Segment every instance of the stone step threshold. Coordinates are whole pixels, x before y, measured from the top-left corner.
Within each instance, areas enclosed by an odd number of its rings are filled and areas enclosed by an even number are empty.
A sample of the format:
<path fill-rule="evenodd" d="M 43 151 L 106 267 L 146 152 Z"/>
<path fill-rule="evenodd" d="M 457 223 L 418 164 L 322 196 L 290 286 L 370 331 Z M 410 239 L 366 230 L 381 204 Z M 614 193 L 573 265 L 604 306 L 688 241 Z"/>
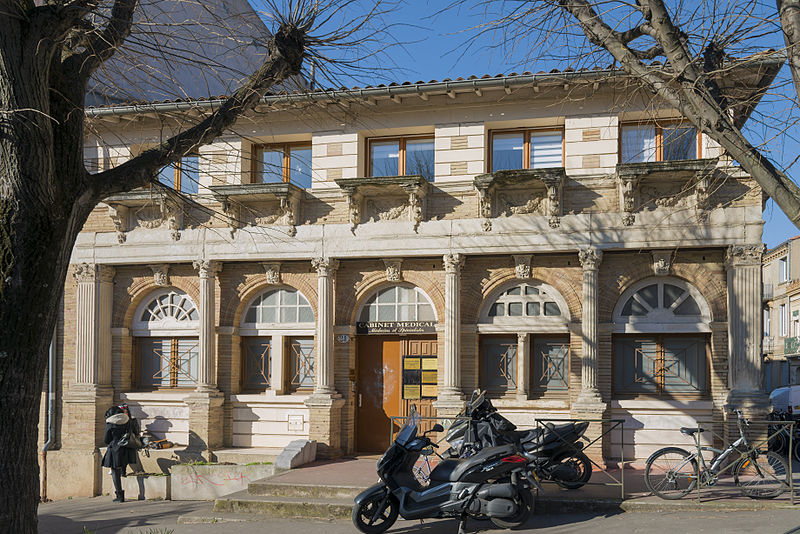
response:
<path fill-rule="evenodd" d="M 296 484 L 284 482 L 277 482 L 272 478 L 267 478 L 250 483 L 247 491 L 252 495 L 317 499 L 337 499 L 352 500 L 366 488 L 361 486 L 317 485 L 312 485 Z"/>

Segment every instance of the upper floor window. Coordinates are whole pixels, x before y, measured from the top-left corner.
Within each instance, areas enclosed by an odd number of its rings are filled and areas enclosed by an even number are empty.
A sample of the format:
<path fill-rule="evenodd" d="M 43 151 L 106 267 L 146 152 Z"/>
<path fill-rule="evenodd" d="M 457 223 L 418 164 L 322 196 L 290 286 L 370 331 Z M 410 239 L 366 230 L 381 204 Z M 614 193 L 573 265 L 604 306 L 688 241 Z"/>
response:
<path fill-rule="evenodd" d="M 789 279 L 789 272 L 788 255 L 779 259 L 779 282 L 787 282 Z"/>
<path fill-rule="evenodd" d="M 254 182 L 259 183 L 273 183 L 290 182 L 302 188 L 310 188 L 312 181 L 311 166 L 312 152 L 311 143 L 292 143 L 288 144 L 275 144 L 256 147 L 254 157 Z"/>
<path fill-rule="evenodd" d="M 695 127 L 684 123 L 667 123 L 663 124 L 622 124 L 621 129 L 621 163 L 634 163 L 696 159 L 699 153 L 699 136 Z"/>
<path fill-rule="evenodd" d="M 787 337 L 787 308 L 786 304 L 780 304 L 779 309 L 779 336 L 783 337 Z"/>
<path fill-rule="evenodd" d="M 432 181 L 435 175 L 434 156 L 434 137 L 408 137 L 369 139 L 368 143 L 369 159 L 368 165 L 370 176 L 374 177 L 391 176 L 405 176 L 422 175 L 427 181 Z"/>
<path fill-rule="evenodd" d="M 491 171 L 559 167 L 563 167 L 563 132 L 559 130 L 517 130 L 513 131 L 506 131 L 492 132 L 491 139 Z"/>
<path fill-rule="evenodd" d="M 193 154 L 184 156 L 176 163 L 163 167 L 159 172 L 158 178 L 159 182 L 180 192 L 186 194 L 197 194 L 199 186 L 199 158 L 197 154 Z"/>

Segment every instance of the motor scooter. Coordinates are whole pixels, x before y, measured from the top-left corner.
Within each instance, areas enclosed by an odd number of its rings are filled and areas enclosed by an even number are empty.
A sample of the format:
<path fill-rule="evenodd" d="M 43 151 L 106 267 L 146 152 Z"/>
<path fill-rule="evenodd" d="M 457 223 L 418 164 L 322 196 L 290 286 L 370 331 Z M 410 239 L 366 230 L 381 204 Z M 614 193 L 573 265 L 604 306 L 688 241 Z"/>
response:
<path fill-rule="evenodd" d="M 352 520 L 356 528 L 365 534 L 379 534 L 390 528 L 399 516 L 406 519 L 441 518 L 451 517 L 460 519 L 459 534 L 464 534 L 467 518 L 486 519 L 503 528 L 511 528 L 523 525 L 533 511 L 532 487 L 539 487 L 526 468 L 528 460 L 511 444 L 485 448 L 470 458 L 443 460 L 431 471 L 428 485 L 423 487 L 413 474 L 413 468 L 424 449 L 438 446 L 427 436 L 427 432 L 443 432 L 444 428 L 439 423 L 419 437 L 418 432 L 419 415 L 413 407 L 389 448 L 376 464 L 380 481 L 357 496 L 352 514 Z"/>

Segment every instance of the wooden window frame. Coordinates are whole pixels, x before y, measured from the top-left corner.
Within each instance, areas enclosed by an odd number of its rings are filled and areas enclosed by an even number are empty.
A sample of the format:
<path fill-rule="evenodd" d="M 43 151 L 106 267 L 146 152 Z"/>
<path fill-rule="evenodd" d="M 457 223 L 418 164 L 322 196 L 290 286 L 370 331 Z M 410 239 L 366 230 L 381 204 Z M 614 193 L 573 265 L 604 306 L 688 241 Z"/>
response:
<path fill-rule="evenodd" d="M 615 334 L 612 339 L 612 363 L 611 384 L 612 398 L 619 399 L 672 398 L 690 400 L 704 400 L 711 397 L 711 351 L 709 335 L 704 333 L 678 333 L 674 334 L 654 333 L 643 333 L 641 334 Z M 703 391 L 691 392 L 677 392 L 664 390 L 664 374 L 661 375 L 661 383 L 656 383 L 656 390 L 651 392 L 618 391 L 615 381 L 617 360 L 616 353 L 616 341 L 620 339 L 651 338 L 658 344 L 659 354 L 663 367 L 664 347 L 664 338 L 682 338 L 703 338 L 705 345 L 705 382 Z"/>
<path fill-rule="evenodd" d="M 627 121 L 619 123 L 618 148 L 618 161 L 622 164 L 623 137 L 622 132 L 624 127 L 635 126 L 646 126 L 653 125 L 655 133 L 655 158 L 654 162 L 661 162 L 665 161 L 663 158 L 663 128 L 667 127 L 686 124 L 689 127 L 695 128 L 696 134 L 696 157 L 693 159 L 702 159 L 702 133 L 695 125 L 690 122 L 677 119 L 669 119 L 671 120 L 651 121 Z M 668 161 L 692 161 L 690 160 L 665 160 Z M 654 163 L 652 162 L 642 162 L 645 163 Z"/>
<path fill-rule="evenodd" d="M 531 147 L 530 140 L 532 132 L 540 133 L 555 132 L 561 134 L 561 167 L 565 167 L 565 131 L 564 127 L 543 127 L 541 128 L 520 128 L 492 130 L 489 133 L 489 140 L 488 155 L 487 159 L 489 172 L 495 172 L 493 168 L 493 154 L 494 138 L 496 134 L 523 133 L 523 165 L 522 169 L 530 169 L 530 161 Z"/>
<path fill-rule="evenodd" d="M 189 153 L 191 154 L 186 154 L 173 164 L 173 182 L 170 187 L 176 191 L 181 192 L 182 180 L 182 171 L 183 159 L 189 157 L 198 157 L 198 181 L 199 179 L 199 169 L 200 153 Z M 199 189 L 199 182 L 198 185 L 198 191 Z"/>
<path fill-rule="evenodd" d="M 253 153 L 254 157 L 251 158 L 251 183 L 264 183 L 257 180 L 259 178 L 258 167 L 261 162 L 261 155 L 264 150 L 279 150 L 283 152 L 281 177 L 284 183 L 290 183 L 291 163 L 290 153 L 292 148 L 306 148 L 311 149 L 313 144 L 309 141 L 265 144 L 258 144 L 253 146 Z M 263 168 L 261 173 L 263 176 Z"/>
<path fill-rule="evenodd" d="M 372 165 L 372 158 L 371 147 L 374 142 L 380 142 L 397 141 L 399 153 L 398 170 L 398 176 L 406 176 L 406 142 L 410 140 L 429 140 L 434 142 L 434 154 L 435 152 L 435 135 L 427 134 L 421 134 L 419 135 L 393 136 L 389 137 L 375 137 L 366 139 L 366 143 L 367 173 L 369 177 L 374 177 Z M 435 178 L 431 175 L 430 179 L 431 181 Z"/>

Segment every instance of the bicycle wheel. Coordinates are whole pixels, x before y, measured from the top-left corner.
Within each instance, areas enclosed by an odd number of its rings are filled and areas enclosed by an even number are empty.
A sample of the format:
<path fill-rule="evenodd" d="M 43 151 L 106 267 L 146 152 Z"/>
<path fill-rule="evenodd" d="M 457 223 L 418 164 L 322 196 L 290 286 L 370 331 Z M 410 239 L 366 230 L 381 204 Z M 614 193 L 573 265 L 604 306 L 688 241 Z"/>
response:
<path fill-rule="evenodd" d="M 645 472 L 645 482 L 648 489 L 655 495 L 663 499 L 672 500 L 681 498 L 691 492 L 697 483 L 698 477 L 698 464 L 693 454 L 685 450 L 675 447 L 668 447 L 659 450 L 652 454 L 647 461 Z"/>
<path fill-rule="evenodd" d="M 769 430 L 769 434 L 774 434 L 769 440 L 768 446 L 769 450 L 773 451 L 779 454 L 786 454 L 788 447 L 788 437 L 783 430 L 779 431 L 773 428 Z"/>
<path fill-rule="evenodd" d="M 791 441 L 793 441 L 792 445 L 794 450 L 793 451 L 793 455 L 795 460 L 799 462 L 800 462 L 800 440 L 796 437 Z"/>
<path fill-rule="evenodd" d="M 743 494 L 754 499 L 765 499 L 774 498 L 780 495 L 789 488 L 789 468 L 787 463 L 779 454 L 770 451 L 765 453 L 754 452 L 750 457 L 744 458 L 738 462 L 733 471 L 735 483 Z"/>

